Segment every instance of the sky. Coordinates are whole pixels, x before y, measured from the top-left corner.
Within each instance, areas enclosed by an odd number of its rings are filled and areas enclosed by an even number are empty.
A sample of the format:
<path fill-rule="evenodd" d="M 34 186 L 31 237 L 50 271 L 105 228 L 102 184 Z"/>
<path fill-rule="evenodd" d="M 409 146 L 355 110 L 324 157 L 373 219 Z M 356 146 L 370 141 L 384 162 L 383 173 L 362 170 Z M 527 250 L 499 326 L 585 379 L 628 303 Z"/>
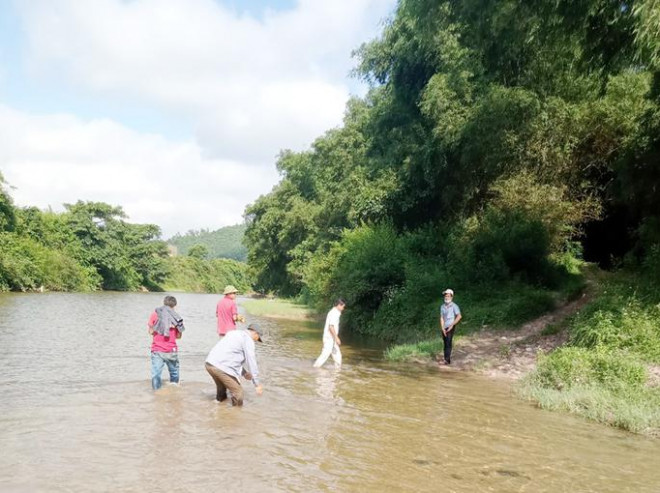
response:
<path fill-rule="evenodd" d="M 304 150 L 324 132 L 341 124 L 347 98 L 366 93 L 365 84 L 349 75 L 357 62 L 351 55 L 354 49 L 378 36 L 396 4 L 393 0 L 0 0 L 0 168 L 16 205 L 61 211 L 65 202 L 100 201 L 122 206 L 130 222 L 158 224 L 165 238 L 191 230 L 214 229 L 242 222 L 245 207 L 270 190 L 280 179 L 274 164 L 281 149 Z"/>

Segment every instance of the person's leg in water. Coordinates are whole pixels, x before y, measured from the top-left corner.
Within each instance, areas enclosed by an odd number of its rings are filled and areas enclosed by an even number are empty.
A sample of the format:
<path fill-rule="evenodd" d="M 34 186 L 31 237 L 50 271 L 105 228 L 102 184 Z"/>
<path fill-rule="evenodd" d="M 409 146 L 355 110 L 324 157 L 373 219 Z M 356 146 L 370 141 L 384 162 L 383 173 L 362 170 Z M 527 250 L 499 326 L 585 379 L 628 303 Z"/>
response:
<path fill-rule="evenodd" d="M 216 385 L 216 400 L 221 403 L 227 399 L 227 389 L 226 387 L 220 378 L 219 374 L 220 370 L 219 370 L 212 365 L 206 362 L 205 367 L 207 371 L 210 375 L 214 381 Z"/>
<path fill-rule="evenodd" d="M 178 353 L 173 352 L 171 353 L 165 353 L 168 355 L 163 359 L 167 365 L 170 378 L 170 383 L 175 384 L 179 384 L 179 364 Z"/>
<path fill-rule="evenodd" d="M 331 355 L 332 355 L 334 361 L 335 367 L 336 368 L 341 368 L 342 362 L 342 354 L 340 348 L 340 347 L 335 344 L 332 349 Z"/>
<path fill-rule="evenodd" d="M 313 366 L 317 368 L 321 367 L 327 360 L 333 352 L 335 346 L 334 341 L 330 342 L 324 342 L 322 352 L 316 360 Z"/>
<path fill-rule="evenodd" d="M 162 353 L 158 352 L 151 352 L 151 366 L 152 382 L 152 386 L 153 390 L 157 390 L 161 388 L 162 384 L 161 375 L 163 367 L 165 363 L 162 357 Z"/>

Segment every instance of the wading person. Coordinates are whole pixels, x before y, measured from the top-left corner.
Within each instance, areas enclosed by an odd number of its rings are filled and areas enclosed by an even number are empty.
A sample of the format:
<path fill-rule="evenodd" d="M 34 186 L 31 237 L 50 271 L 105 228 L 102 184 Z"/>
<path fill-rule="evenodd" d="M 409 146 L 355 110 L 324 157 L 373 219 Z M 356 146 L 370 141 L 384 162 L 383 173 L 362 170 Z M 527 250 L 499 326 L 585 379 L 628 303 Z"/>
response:
<path fill-rule="evenodd" d="M 161 374 L 164 366 L 168 366 L 170 384 L 179 384 L 179 365 L 177 339 L 180 339 L 185 328 L 182 319 L 174 309 L 178 303 L 174 296 L 165 296 L 162 306 L 157 308 L 151 315 L 148 321 L 148 332 L 153 338 L 151 348 L 152 389 L 157 390 L 162 386 Z"/>
<path fill-rule="evenodd" d="M 441 307 L 440 312 L 440 326 L 442 333 L 444 348 L 444 364 L 448 365 L 451 363 L 452 341 L 455 330 L 455 326 L 459 323 L 462 317 L 461 315 L 460 308 L 453 301 L 454 293 L 452 289 L 447 289 L 443 292 L 444 302 Z"/>
<path fill-rule="evenodd" d="M 251 380 L 255 386 L 258 395 L 262 394 L 263 388 L 259 380 L 259 372 L 256 359 L 255 348 L 255 341 L 262 342 L 262 331 L 257 324 L 250 324 L 247 330 L 235 330 L 230 332 L 215 345 L 206 358 L 205 368 L 216 384 L 216 400 L 223 403 L 227 398 L 227 390 L 231 395 L 232 406 L 242 406 L 244 394 L 240 381 L 241 375 L 247 380 Z M 247 370 L 243 367 L 247 363 Z"/>
<path fill-rule="evenodd" d="M 239 315 L 235 299 L 238 291 L 233 285 L 227 285 L 224 290 L 222 299 L 217 304 L 216 308 L 217 326 L 217 330 L 219 337 L 223 337 L 229 332 L 235 330 L 237 321 L 244 321 L 243 317 Z"/>
<path fill-rule="evenodd" d="M 322 352 L 316 360 L 313 366 L 317 368 L 322 367 L 330 355 L 332 355 L 336 368 L 340 368 L 342 363 L 342 355 L 340 349 L 341 341 L 339 337 L 339 323 L 341 314 L 347 304 L 344 299 L 340 298 L 336 300 L 333 308 L 328 312 L 325 323 L 323 334 L 323 345 Z"/>

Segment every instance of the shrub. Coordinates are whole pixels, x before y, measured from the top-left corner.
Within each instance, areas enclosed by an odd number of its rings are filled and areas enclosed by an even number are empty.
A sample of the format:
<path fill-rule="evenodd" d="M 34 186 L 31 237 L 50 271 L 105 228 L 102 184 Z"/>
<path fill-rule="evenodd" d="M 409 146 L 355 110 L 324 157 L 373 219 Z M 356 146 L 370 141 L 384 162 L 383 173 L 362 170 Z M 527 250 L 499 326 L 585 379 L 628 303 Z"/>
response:
<path fill-rule="evenodd" d="M 317 307 L 330 305 L 333 299 L 339 296 L 346 298 L 349 303 L 344 318 L 346 324 L 355 328 L 357 332 L 366 332 L 382 302 L 391 299 L 404 282 L 405 278 L 403 248 L 392 225 L 386 225 L 363 226 L 345 233 L 339 244 L 335 245 L 331 251 L 320 259 L 311 264 L 305 275 L 306 279 L 317 279 L 310 285 L 314 303 Z"/>
<path fill-rule="evenodd" d="M 45 247 L 31 238 L 18 236 L 12 233 L 0 233 L 0 289 L 7 290 L 34 290 L 42 287 L 49 290 L 59 291 L 64 290 L 88 290 L 97 288 L 100 283 L 100 278 L 93 269 L 82 266 L 65 252 Z"/>
<path fill-rule="evenodd" d="M 628 386 L 640 386 L 646 381 L 647 377 L 646 369 L 643 365 L 631 358 L 627 353 L 620 351 L 611 352 L 605 351 L 593 351 L 585 348 L 571 347 L 563 347 L 546 356 L 539 357 L 538 365 L 531 377 L 534 382 L 541 387 L 561 390 L 579 386 L 598 385 L 612 389 L 618 389 Z"/>
<path fill-rule="evenodd" d="M 582 347 L 611 350 L 619 349 L 640 355 L 647 361 L 660 362 L 660 294 L 655 284 L 645 282 L 640 278 L 631 279 L 624 273 L 610 280 L 603 285 L 601 294 L 598 299 L 587 307 L 573 319 L 571 326 L 571 344 Z"/>
<path fill-rule="evenodd" d="M 222 291 L 226 285 L 231 284 L 242 292 L 250 291 L 252 285 L 246 264 L 230 259 L 222 259 L 204 260 L 192 257 L 183 257 L 179 256 L 167 258 L 168 274 L 163 287 L 168 290 L 178 290 L 194 292 L 206 292 L 217 293 Z"/>

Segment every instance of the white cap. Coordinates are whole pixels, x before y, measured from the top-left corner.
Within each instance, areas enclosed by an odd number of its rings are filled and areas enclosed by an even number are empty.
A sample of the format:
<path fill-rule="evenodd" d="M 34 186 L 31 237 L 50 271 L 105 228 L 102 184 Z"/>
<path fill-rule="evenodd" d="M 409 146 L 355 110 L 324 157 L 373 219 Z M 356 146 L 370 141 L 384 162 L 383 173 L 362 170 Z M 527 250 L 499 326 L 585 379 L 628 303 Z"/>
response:
<path fill-rule="evenodd" d="M 443 294 L 451 294 L 449 295 L 454 296 L 454 291 L 451 289 L 447 289 L 441 294 L 445 295 Z"/>

